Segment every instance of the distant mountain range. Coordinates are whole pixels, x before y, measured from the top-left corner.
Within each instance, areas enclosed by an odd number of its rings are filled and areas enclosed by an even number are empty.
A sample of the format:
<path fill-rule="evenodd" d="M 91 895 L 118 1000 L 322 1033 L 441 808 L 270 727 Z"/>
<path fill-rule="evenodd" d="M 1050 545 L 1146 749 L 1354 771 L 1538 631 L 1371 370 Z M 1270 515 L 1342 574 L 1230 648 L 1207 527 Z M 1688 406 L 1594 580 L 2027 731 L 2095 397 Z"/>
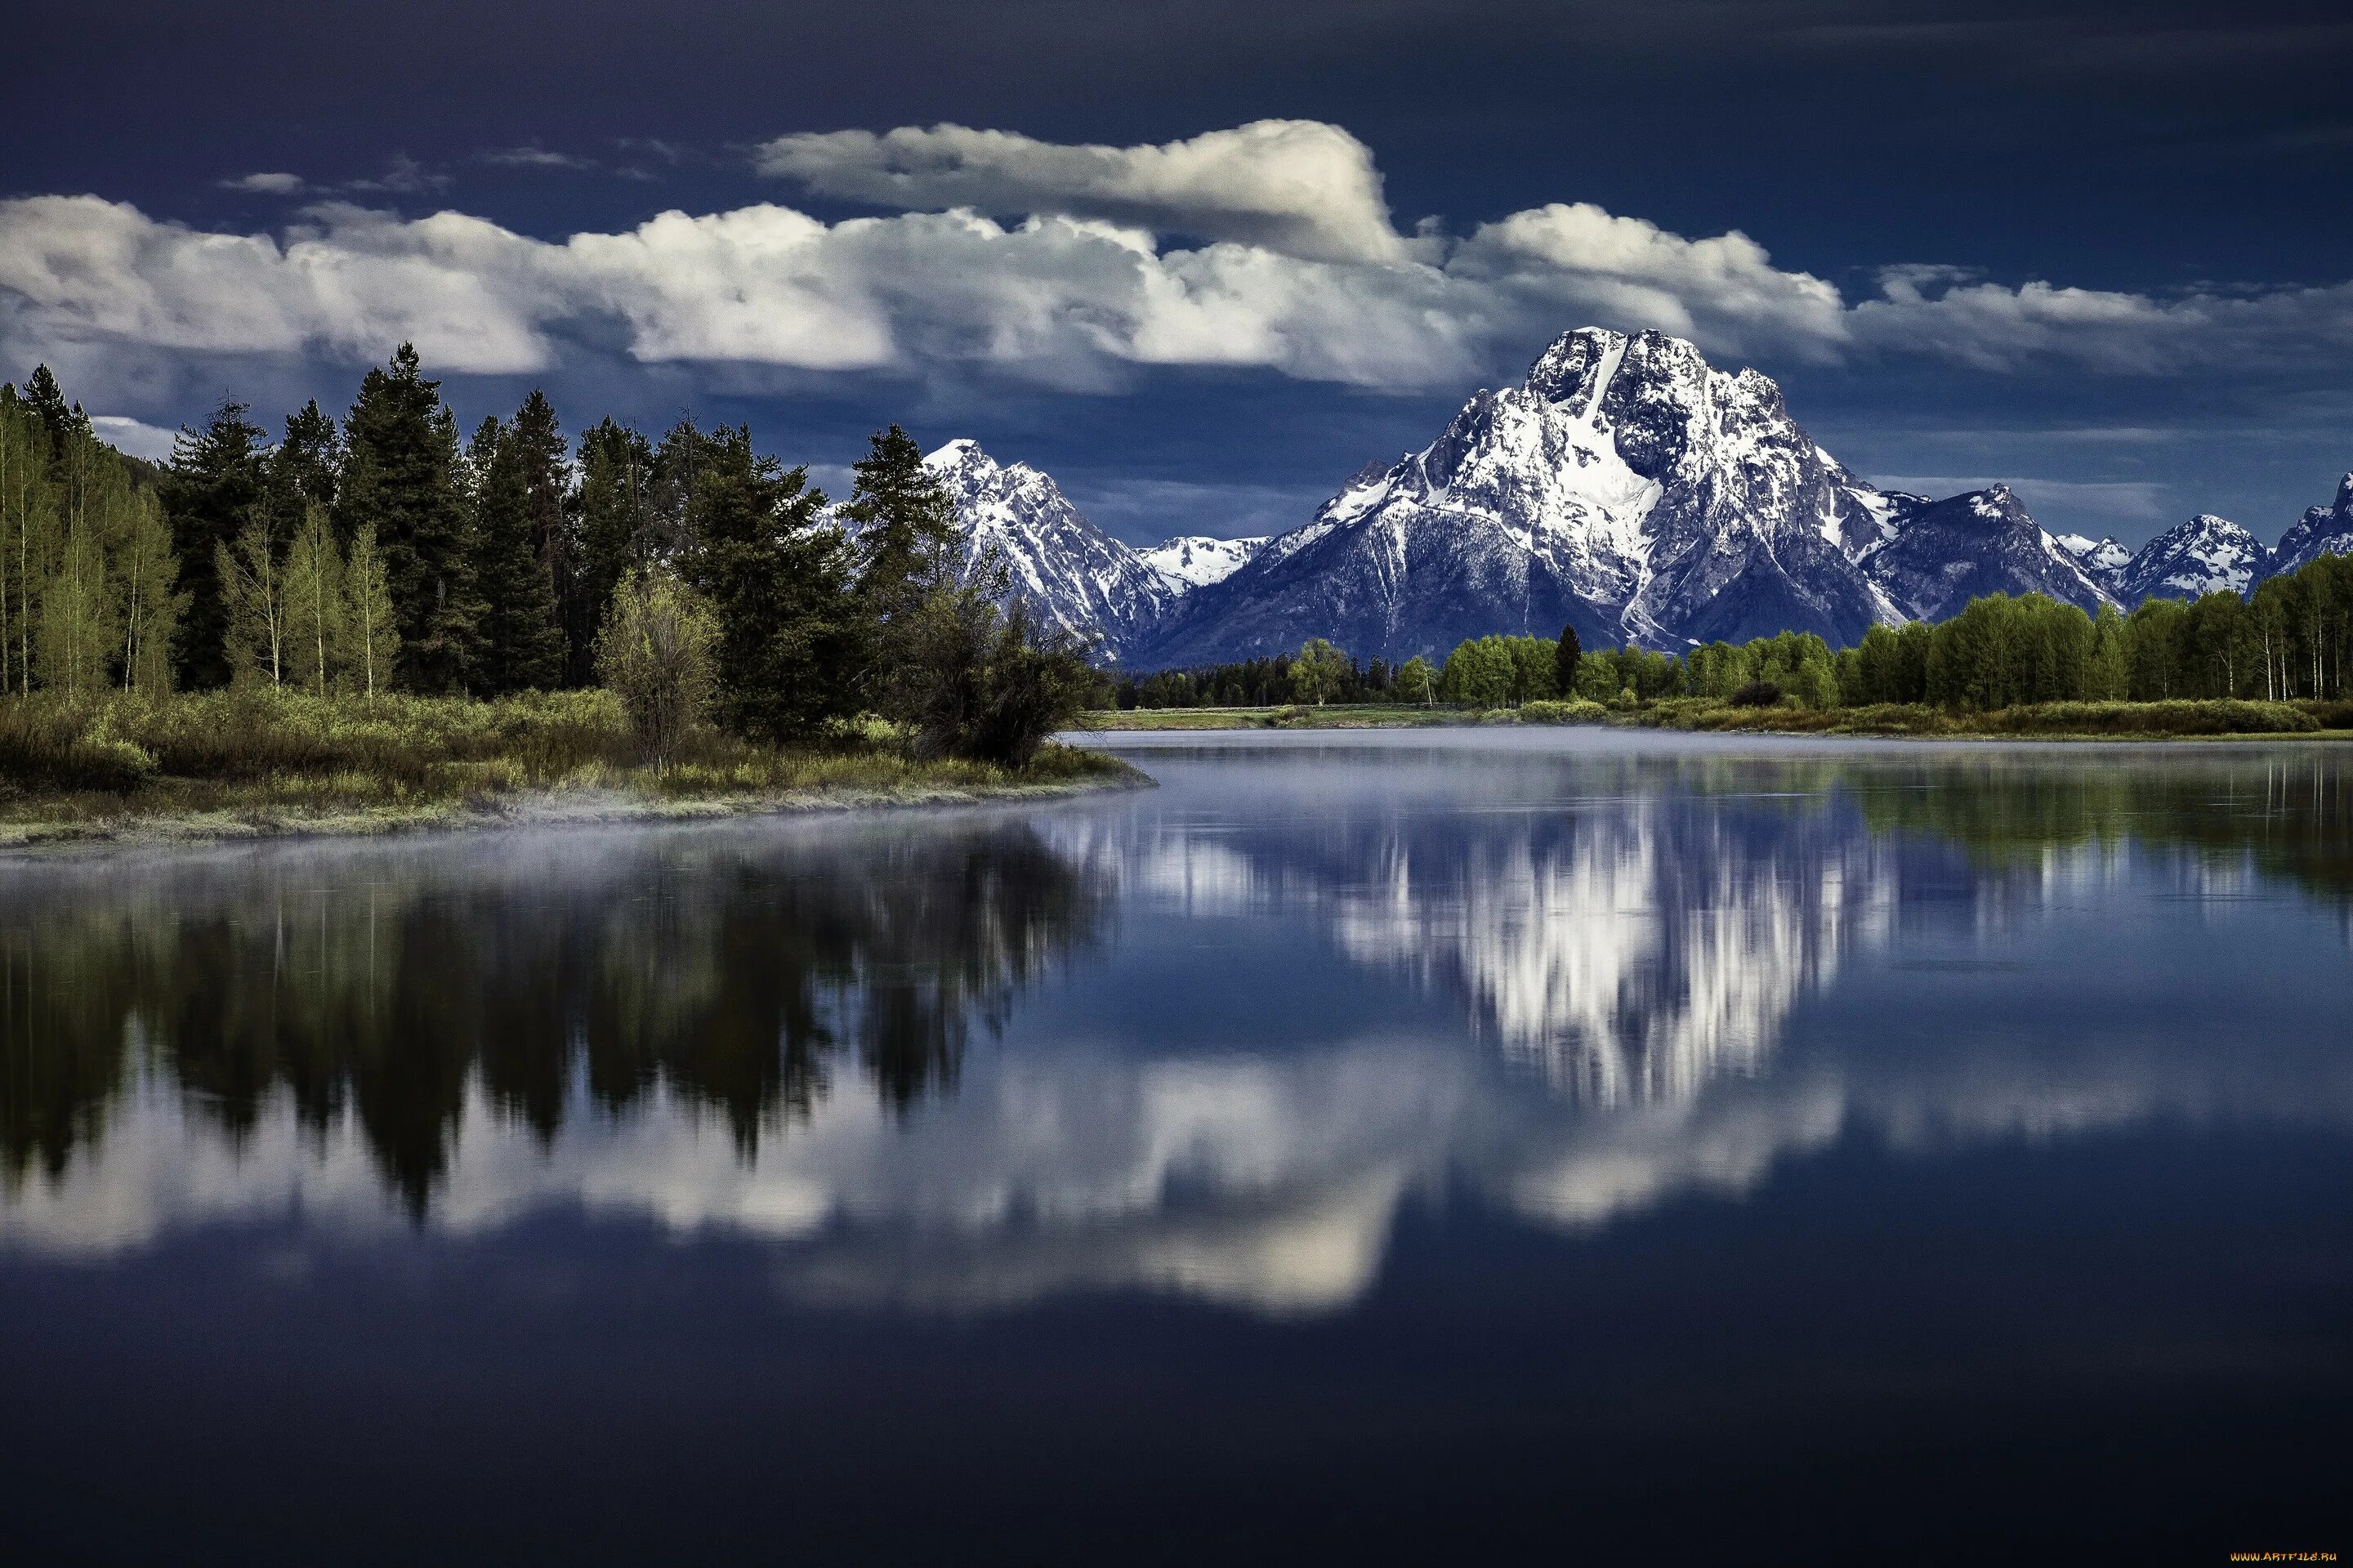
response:
<path fill-rule="evenodd" d="M 2322 554 L 2353 554 L 2353 473 L 2330 506 L 2311 508 L 2274 549 L 2225 518 L 2195 516 L 2133 552 L 2115 541 L 2052 536 L 2004 485 L 1940 500 L 1877 488 L 1842 466 L 1793 422 L 1774 381 L 1756 371 L 1719 372 L 1683 339 L 1584 328 L 1557 339 L 1517 387 L 1477 393 L 1425 450 L 1364 468 L 1301 526 L 1261 540 L 1186 536 L 1139 551 L 1094 528 L 1045 474 L 1024 464 L 1000 465 L 971 440 L 952 441 L 924 460 L 955 500 L 973 560 L 992 546 L 1005 555 L 1020 591 L 1056 623 L 1098 637 L 1104 655 L 1132 668 L 1170 667 L 1272 654 L 1320 635 L 1361 656 L 1441 655 L 1461 639 L 1501 631 L 1555 635 L 1568 623 L 1589 646 L 1626 642 L 1667 649 L 1797 630 L 1851 645 L 1873 624 L 1946 618 L 1979 594 L 2042 592 L 2085 609 L 2252 588 Z"/>

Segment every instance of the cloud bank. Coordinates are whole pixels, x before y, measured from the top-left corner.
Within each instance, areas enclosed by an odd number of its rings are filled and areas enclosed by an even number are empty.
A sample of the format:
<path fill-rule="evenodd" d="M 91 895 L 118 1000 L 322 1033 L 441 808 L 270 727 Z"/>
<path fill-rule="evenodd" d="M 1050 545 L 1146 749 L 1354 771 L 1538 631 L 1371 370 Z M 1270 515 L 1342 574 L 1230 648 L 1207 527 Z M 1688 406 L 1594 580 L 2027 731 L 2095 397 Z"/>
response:
<path fill-rule="evenodd" d="M 435 366 L 461 374 L 540 374 L 574 351 L 621 352 L 642 363 L 751 365 L 805 372 L 1008 376 L 1060 388 L 1110 389 L 1144 366 L 1232 366 L 1377 389 L 1448 391 L 1505 374 L 1556 332 L 1588 323 L 1671 331 L 1720 357 L 1823 364 L 1903 355 L 1999 373 L 2048 365 L 2138 376 L 2183 375 L 2257 356 L 2273 368 L 2334 366 L 2353 344 L 2353 283 L 2172 296 L 1979 281 L 1948 265 L 1890 267 L 1860 300 L 1822 278 L 1778 267 L 1764 246 L 1739 231 L 1694 238 L 1582 202 L 1518 211 L 1457 237 L 1394 228 L 1370 150 L 1336 125 L 1271 120 L 1160 145 L 1067 145 L 956 126 L 785 136 L 757 150 L 757 167 L 817 194 L 904 209 L 832 222 L 773 202 L 702 215 L 667 211 L 628 230 L 543 240 L 452 209 L 413 219 L 341 202 L 312 207 L 276 233 L 207 232 L 92 196 L 37 196 L 0 202 L 0 352 L 12 363 L 61 357 L 85 366 L 114 350 L 373 361 L 407 339 Z"/>

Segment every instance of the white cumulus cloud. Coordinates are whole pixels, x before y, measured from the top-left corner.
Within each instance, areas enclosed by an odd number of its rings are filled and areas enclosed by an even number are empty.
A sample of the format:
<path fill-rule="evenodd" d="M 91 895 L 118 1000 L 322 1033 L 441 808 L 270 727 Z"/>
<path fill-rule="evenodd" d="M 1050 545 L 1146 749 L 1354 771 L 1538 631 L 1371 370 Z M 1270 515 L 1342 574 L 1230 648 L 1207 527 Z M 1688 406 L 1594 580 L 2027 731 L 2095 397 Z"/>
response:
<path fill-rule="evenodd" d="M 132 417 L 114 415 L 96 415 L 90 417 L 90 422 L 98 437 L 120 450 L 134 456 L 160 462 L 170 459 L 178 432 L 153 426 Z"/>
<path fill-rule="evenodd" d="M 1505 215 L 1461 237 L 1395 231 L 1369 150 L 1337 126 L 1275 120 L 1153 146 L 1064 145 L 953 126 L 783 137 L 760 149 L 760 166 L 818 191 L 908 209 L 833 222 L 770 202 L 717 213 L 665 212 L 627 230 L 543 240 L 455 210 L 411 218 L 332 202 L 273 233 L 209 232 L 90 196 L 0 200 L 0 355 L 93 366 L 176 354 L 374 361 L 405 339 L 438 367 L 461 374 L 537 374 L 586 345 L 652 362 L 954 376 L 978 371 L 1070 388 L 1114 388 L 1141 366 L 1238 366 L 1366 387 L 1447 391 L 1515 370 L 1546 338 L 1572 326 L 1661 327 L 1722 358 L 1816 363 L 1915 355 L 1996 373 L 2047 363 L 2136 375 L 2186 374 L 2251 361 L 2276 368 L 2339 365 L 2353 344 L 2353 284 L 2171 296 L 1985 281 L 1956 266 L 1889 267 L 1873 296 L 1852 302 L 1828 280 L 1783 267 L 1746 233 L 1690 237 L 1589 204 L 1554 204 Z M 401 164 L 403 188 L 419 188 L 428 172 Z"/>
<path fill-rule="evenodd" d="M 757 150 L 756 167 L 822 195 L 914 210 L 967 207 L 999 217 L 1044 213 L 1098 217 L 1207 238 L 1235 240 L 1311 260 L 1357 262 L 1398 261 L 1409 247 L 1394 230 L 1372 151 L 1343 128 L 1317 122 L 1270 119 L 1166 143 L 1126 146 L 1052 143 L 1012 132 L 953 125 L 797 134 L 775 139 Z"/>

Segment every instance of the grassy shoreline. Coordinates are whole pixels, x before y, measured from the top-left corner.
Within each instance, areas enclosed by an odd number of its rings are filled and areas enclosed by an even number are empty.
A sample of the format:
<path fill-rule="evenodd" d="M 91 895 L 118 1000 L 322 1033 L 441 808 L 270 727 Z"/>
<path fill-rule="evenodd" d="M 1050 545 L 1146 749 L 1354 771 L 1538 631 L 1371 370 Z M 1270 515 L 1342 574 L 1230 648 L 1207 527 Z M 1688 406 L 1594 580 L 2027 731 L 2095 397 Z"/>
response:
<path fill-rule="evenodd" d="M 1613 708 L 1588 702 L 1539 703 L 1496 710 L 1388 705 L 1098 711 L 1082 715 L 1079 727 L 1091 732 L 1408 728 L 1450 726 L 1588 725 L 1714 733 L 1935 739 L 2029 739 L 2060 741 L 2152 741 L 2256 737 L 2273 739 L 2353 739 L 2353 704 L 2204 700 L 2158 703 L 2061 703 L 1969 714 L 1911 704 L 1812 710 L 1790 706 L 1746 707 L 1702 699 L 1668 699 L 1634 707 Z"/>
<path fill-rule="evenodd" d="M 457 699 L 314 699 L 277 693 L 217 694 L 147 702 L 126 698 L 0 703 L 0 854 L 84 846 L 161 845 L 250 840 L 936 806 L 1051 797 L 1149 783 L 1133 766 L 1097 751 L 1050 744 L 1024 768 L 913 757 L 898 736 L 880 727 L 846 731 L 808 747 L 785 750 L 702 734 L 676 765 L 660 772 L 639 764 L 619 705 L 601 691 L 478 702 Z"/>

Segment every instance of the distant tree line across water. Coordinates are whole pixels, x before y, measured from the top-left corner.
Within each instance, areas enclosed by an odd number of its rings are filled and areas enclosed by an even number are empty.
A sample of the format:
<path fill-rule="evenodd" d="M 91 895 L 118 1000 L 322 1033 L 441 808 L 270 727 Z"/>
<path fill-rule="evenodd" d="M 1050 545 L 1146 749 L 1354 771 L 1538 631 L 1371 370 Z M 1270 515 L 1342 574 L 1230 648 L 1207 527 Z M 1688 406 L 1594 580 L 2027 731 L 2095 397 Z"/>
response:
<path fill-rule="evenodd" d="M 610 683 L 657 747 L 687 702 L 749 740 L 803 741 L 866 713 L 902 722 L 930 752 L 1018 763 L 1094 689 L 1083 646 L 1004 599 L 1001 565 L 965 577 L 955 507 L 897 426 L 875 437 L 839 522 L 804 470 L 755 451 L 747 428 L 707 429 L 683 419 L 657 441 L 607 417 L 568 444 L 550 400 L 534 389 L 511 418 L 487 418 L 467 436 L 408 344 L 366 375 L 340 425 L 313 401 L 288 418 L 277 442 L 233 399 L 180 439 L 160 470 L 106 447 L 46 366 L 0 391 L 0 691 L 20 698 L 125 693 L 153 697 L 240 683 L 370 698 L 381 691 L 480 697 Z"/>
<path fill-rule="evenodd" d="M 1572 628 L 1556 640 L 1504 634 L 1465 640 L 1434 670 L 1419 656 L 1399 664 L 1358 662 L 1318 641 L 1297 653 L 1190 670 L 1118 677 L 1111 692 L 1116 706 L 1149 708 L 1303 703 L 1443 703 L 1482 709 L 1576 699 L 1621 706 L 1678 697 L 1821 709 L 1904 703 L 1976 712 L 2058 701 L 2129 703 L 2223 699 L 2337 701 L 2347 698 L 2347 653 L 2353 641 L 2353 559 L 2330 556 L 2262 584 L 2249 600 L 2222 591 L 2188 601 L 2152 598 L 2127 615 L 2105 605 L 2095 615 L 2042 595 L 1979 597 L 1947 621 L 1873 627 L 1857 646 L 1835 651 L 1815 634 L 1787 632 L 1735 645 L 1720 641 L 1675 653 L 1636 648 L 1583 651 Z"/>

